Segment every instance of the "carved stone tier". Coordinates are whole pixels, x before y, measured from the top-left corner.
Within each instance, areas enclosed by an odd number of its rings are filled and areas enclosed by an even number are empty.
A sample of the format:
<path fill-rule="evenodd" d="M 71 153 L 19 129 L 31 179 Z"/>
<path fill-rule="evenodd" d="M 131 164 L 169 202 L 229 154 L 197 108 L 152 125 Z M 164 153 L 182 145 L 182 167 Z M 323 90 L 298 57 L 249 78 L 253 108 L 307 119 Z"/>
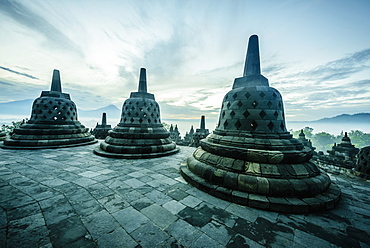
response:
<path fill-rule="evenodd" d="M 106 113 L 103 113 L 102 118 L 102 124 L 98 124 L 98 122 L 96 126 L 91 132 L 91 134 L 95 136 L 95 138 L 100 139 L 105 139 L 108 135 L 110 130 L 112 130 L 111 125 L 107 125 L 106 117 Z"/>
<path fill-rule="evenodd" d="M 132 92 L 129 99 L 126 100 L 123 105 L 120 123 L 109 132 L 109 136 L 106 137 L 105 141 L 101 142 L 100 146 L 94 149 L 94 153 L 103 156 L 117 158 L 148 158 L 164 156 L 173 154 L 179 151 L 175 144 L 170 138 L 170 133 L 162 126 L 160 118 L 160 109 L 158 104 L 155 100 L 153 94 L 147 93 L 146 71 L 143 67 L 140 73 L 139 88 L 138 92 Z"/>
<path fill-rule="evenodd" d="M 366 179 L 370 179 L 370 146 L 365 147 L 361 148 L 357 156 L 357 161 L 355 169 L 357 171 L 360 173 L 360 177 L 362 177 Z"/>
<path fill-rule="evenodd" d="M 200 141 L 200 146 L 180 167 L 181 173 L 186 180 L 203 191 L 229 201 L 248 206 L 272 211 L 292 213 L 301 213 L 312 212 L 334 208 L 339 202 L 341 191 L 330 179 L 328 175 L 319 170 L 315 163 L 310 161 L 314 151 L 293 137 L 286 129 L 282 96 L 277 90 L 269 86 L 268 80 L 260 74 L 260 67 L 257 36 L 252 36 L 249 41 L 245 68 L 243 77 L 235 79 L 233 89 L 225 95 L 222 105 L 218 125 L 215 131 Z"/>
<path fill-rule="evenodd" d="M 31 117 L 26 123 L 21 124 L 19 128 L 15 128 L 11 136 L 4 140 L 4 144 L 0 148 L 19 149 L 59 148 L 84 145 L 96 143 L 98 141 L 89 133 L 89 129 L 80 123 L 77 118 L 77 109 L 75 104 L 70 98 L 69 94 L 63 93 L 62 94 L 60 76 L 58 70 L 54 70 L 51 89 L 50 91 L 42 91 L 41 96 L 33 102 Z"/>

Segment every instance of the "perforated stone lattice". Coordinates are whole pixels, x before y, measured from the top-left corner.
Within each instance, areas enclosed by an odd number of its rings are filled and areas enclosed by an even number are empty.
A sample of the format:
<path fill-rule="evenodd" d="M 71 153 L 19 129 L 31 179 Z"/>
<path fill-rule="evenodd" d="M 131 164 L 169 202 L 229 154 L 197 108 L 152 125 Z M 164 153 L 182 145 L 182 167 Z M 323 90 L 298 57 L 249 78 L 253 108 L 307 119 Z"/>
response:
<path fill-rule="evenodd" d="M 33 104 L 31 117 L 30 120 L 38 122 L 39 121 L 52 121 L 50 122 L 59 121 L 77 121 L 77 114 L 76 105 L 71 100 L 67 99 L 60 98 L 40 97 L 35 100 Z"/>
<path fill-rule="evenodd" d="M 222 106 L 218 128 L 226 130 L 254 131 L 273 132 L 286 132 L 284 112 L 282 99 L 280 93 L 273 88 L 265 86 L 252 86 L 250 87 L 238 88 L 231 91 L 225 95 Z"/>
<path fill-rule="evenodd" d="M 123 105 L 120 123 L 125 124 L 161 124 L 160 115 L 160 109 L 158 104 L 155 100 L 144 98 L 137 99 L 131 98 L 125 101 Z"/>

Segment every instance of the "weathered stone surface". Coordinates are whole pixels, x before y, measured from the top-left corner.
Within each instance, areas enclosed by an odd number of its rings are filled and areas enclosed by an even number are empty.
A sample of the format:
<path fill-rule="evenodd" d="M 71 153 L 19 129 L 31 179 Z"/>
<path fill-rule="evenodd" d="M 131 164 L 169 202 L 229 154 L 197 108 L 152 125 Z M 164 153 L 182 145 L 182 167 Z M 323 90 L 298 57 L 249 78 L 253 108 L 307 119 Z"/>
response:
<path fill-rule="evenodd" d="M 138 92 L 132 92 L 129 99 L 125 101 L 122 107 L 122 111 L 120 123 L 114 128 L 100 145 L 94 149 L 94 153 L 101 156 L 116 158 L 151 158 L 165 156 L 173 154 L 179 151 L 175 144 L 170 138 L 170 133 L 161 125 L 159 104 L 155 101 L 153 94 L 147 92 L 146 72 L 146 68 L 141 68 Z"/>
<path fill-rule="evenodd" d="M 222 105 L 218 125 L 213 133 L 200 141 L 200 147 L 186 160 L 187 166 L 180 166 L 181 173 L 185 179 L 197 187 L 220 198 L 257 208 L 275 211 L 298 213 L 331 209 L 338 205 L 340 194 L 335 194 L 322 195 L 336 185 L 330 183 L 330 178 L 320 171 L 314 163 L 310 162 L 313 152 L 312 148 L 293 138 L 286 128 L 283 101 L 279 91 L 269 86 L 268 80 L 260 74 L 260 66 L 258 44 L 258 36 L 250 36 L 243 77 L 235 79 L 232 90 L 225 95 Z M 305 199 L 301 201 L 290 201 L 285 198 Z"/>
<path fill-rule="evenodd" d="M 31 149 L 54 148 L 59 148 L 84 145 L 95 143 L 98 141 L 89 132 L 89 130 L 78 121 L 77 114 L 77 108 L 74 102 L 70 99 L 70 95 L 66 93 L 62 93 L 60 75 L 58 70 L 54 70 L 53 75 L 52 83 L 50 91 L 42 91 L 41 96 L 34 101 L 33 103 L 31 116 L 29 120 L 21 124 L 19 128 L 15 128 L 12 135 L 4 140 L 4 144 L 0 145 L 1 148 L 16 149 Z"/>

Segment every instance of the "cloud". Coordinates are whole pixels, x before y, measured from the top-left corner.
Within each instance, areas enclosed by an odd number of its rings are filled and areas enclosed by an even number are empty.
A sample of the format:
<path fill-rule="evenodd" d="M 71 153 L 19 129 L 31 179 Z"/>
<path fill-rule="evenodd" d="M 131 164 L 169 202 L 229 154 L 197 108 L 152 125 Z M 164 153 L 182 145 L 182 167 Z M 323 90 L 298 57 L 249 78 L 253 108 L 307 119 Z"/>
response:
<path fill-rule="evenodd" d="M 27 77 L 33 79 L 39 80 L 39 78 L 33 76 L 25 73 L 23 73 L 16 71 L 10 69 L 5 67 L 0 66 L 0 69 L 8 71 L 12 73 L 13 73 Z"/>
<path fill-rule="evenodd" d="M 29 8 L 18 2 L 9 0 L 0 0 L 0 11 L 12 18 L 15 21 L 21 25 L 27 27 L 27 28 L 37 32 L 42 35 L 47 39 L 51 41 L 59 47 L 65 49 L 72 50 L 81 54 L 81 51 L 77 45 L 72 41 L 62 32 L 41 16 L 33 11 Z"/>

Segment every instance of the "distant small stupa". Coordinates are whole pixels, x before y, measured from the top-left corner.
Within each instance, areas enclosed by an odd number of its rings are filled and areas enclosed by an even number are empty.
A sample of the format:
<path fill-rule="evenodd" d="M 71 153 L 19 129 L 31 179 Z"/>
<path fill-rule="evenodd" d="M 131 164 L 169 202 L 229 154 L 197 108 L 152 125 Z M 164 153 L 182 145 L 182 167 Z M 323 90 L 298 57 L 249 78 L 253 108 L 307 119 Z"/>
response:
<path fill-rule="evenodd" d="M 107 124 L 107 120 L 106 113 L 103 113 L 102 116 L 102 124 L 98 124 L 98 122 L 96 126 L 91 132 L 91 134 L 95 136 L 95 138 L 100 139 L 105 139 L 108 135 L 108 133 L 111 129 L 112 131 L 111 125 L 109 125 Z"/>
<path fill-rule="evenodd" d="M 90 134 L 89 129 L 80 123 L 77 118 L 77 108 L 74 102 L 70 99 L 70 95 L 66 93 L 62 93 L 60 74 L 58 70 L 54 70 L 52 80 L 50 91 L 42 91 L 41 96 L 33 102 L 31 118 L 26 122 L 21 124 L 19 128 L 15 128 L 12 135 L 4 140 L 4 144 L 0 146 L 1 148 L 18 149 L 31 149 L 54 148 L 59 148 L 84 145 L 92 144 L 98 141 Z"/>
<path fill-rule="evenodd" d="M 205 128 L 205 116 L 203 115 L 202 114 L 200 124 L 200 128 L 196 129 L 195 133 L 193 130 L 192 138 L 191 142 L 189 146 L 194 147 L 198 147 L 200 143 L 200 140 L 206 138 L 209 133 L 209 130 Z M 191 134 L 191 131 L 190 132 Z"/>
<path fill-rule="evenodd" d="M 160 119 L 160 109 L 158 103 L 156 102 L 153 94 L 147 92 L 146 69 L 141 67 L 140 74 L 138 91 L 130 93 L 130 98 L 125 101 L 122 107 L 122 111 L 120 123 L 110 131 L 104 142 L 100 142 L 100 146 L 94 149 L 94 153 L 101 156 L 117 158 L 149 158 L 165 156 L 173 154 L 179 151 L 175 143 L 169 138 L 170 134 L 163 126 Z"/>

